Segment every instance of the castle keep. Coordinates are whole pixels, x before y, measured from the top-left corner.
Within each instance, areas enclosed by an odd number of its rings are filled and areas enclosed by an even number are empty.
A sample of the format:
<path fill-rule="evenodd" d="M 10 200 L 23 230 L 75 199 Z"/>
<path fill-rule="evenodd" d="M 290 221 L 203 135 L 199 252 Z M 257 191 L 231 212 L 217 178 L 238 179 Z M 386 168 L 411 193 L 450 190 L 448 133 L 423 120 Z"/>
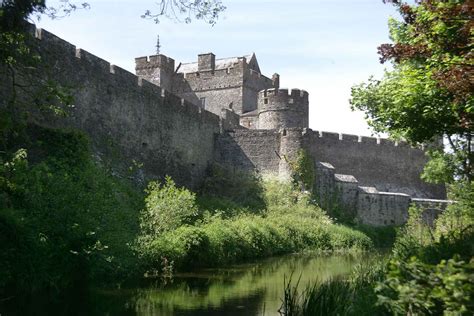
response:
<path fill-rule="evenodd" d="M 289 93 L 288 89 L 279 89 L 279 75 L 275 73 L 271 79 L 261 74 L 255 54 L 239 57 L 216 59 L 214 53 L 198 54 L 198 61 L 193 63 L 180 64 L 175 68 L 175 61 L 171 58 L 161 55 L 136 58 L 136 72 L 138 76 L 149 81 L 214 114 L 221 115 L 223 110 L 230 110 L 239 116 L 239 125 L 249 129 L 308 128 L 308 92 L 294 89 Z"/>
<path fill-rule="evenodd" d="M 219 59 L 211 53 L 198 55 L 197 62 L 176 65 L 174 59 L 161 55 L 136 58 L 136 75 L 131 73 L 65 41 L 46 31 L 32 26 L 35 41 L 34 45 L 42 58 L 43 68 L 34 75 L 54 80 L 69 88 L 75 100 L 75 105 L 67 119 L 40 116 L 35 117 L 36 123 L 52 127 L 64 127 L 80 129 L 90 135 L 97 159 L 105 162 L 113 160 L 119 174 L 123 175 L 134 165 L 132 177 L 138 182 L 169 175 L 182 185 L 197 187 L 205 177 L 206 171 L 211 164 L 218 163 L 236 169 L 289 179 L 291 171 L 286 159 L 293 159 L 302 148 L 313 158 L 316 174 L 314 190 L 322 207 L 328 209 L 340 206 L 362 223 L 373 225 L 398 225 L 406 221 L 408 207 L 412 202 L 426 207 L 425 217 L 430 222 L 444 204 L 445 191 L 443 187 L 424 183 L 419 177 L 426 159 L 424 150 L 384 139 L 315 131 L 308 127 L 309 104 L 307 91 L 280 89 L 278 73 L 268 77 L 261 74 L 256 55 Z M 1 106 L 5 106 L 9 91 L 3 84 L 0 90 Z M 311 110 L 317 112 L 317 105 L 312 105 Z"/>

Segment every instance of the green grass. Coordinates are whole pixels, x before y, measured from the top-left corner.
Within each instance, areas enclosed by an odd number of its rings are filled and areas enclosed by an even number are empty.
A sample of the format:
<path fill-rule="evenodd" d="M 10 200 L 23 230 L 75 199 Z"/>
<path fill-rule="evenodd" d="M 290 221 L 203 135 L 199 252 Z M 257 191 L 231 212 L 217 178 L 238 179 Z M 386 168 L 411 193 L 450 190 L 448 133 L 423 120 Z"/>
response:
<path fill-rule="evenodd" d="M 339 316 L 346 315 L 389 315 L 383 308 L 376 305 L 377 297 L 374 288 L 374 284 L 383 278 L 385 260 L 381 258 L 375 258 L 375 259 L 361 264 L 357 266 L 351 275 L 345 279 L 341 277 L 332 279 L 325 282 L 314 282 L 301 291 L 298 286 L 299 280 L 293 283 L 291 277 L 285 281 L 284 293 L 280 310 L 281 315 L 286 316 L 313 316 L 318 315 L 322 316 L 329 315 Z"/>
<path fill-rule="evenodd" d="M 234 213 L 228 209 L 224 210 L 215 209 L 212 211 L 200 209 L 200 219 L 193 223 L 183 224 L 178 228 L 166 231 L 161 234 L 143 235 L 139 238 L 136 247 L 142 258 L 150 270 L 159 271 L 163 269 L 162 263 L 165 257 L 167 263 L 171 263 L 175 269 L 184 270 L 199 267 L 218 266 L 306 250 L 339 251 L 361 251 L 371 249 L 374 245 L 365 234 L 341 225 L 334 224 L 324 212 L 310 201 L 309 196 L 294 190 L 291 184 L 270 181 L 262 182 L 263 194 L 261 199 L 265 201 L 266 208 L 255 213 L 246 205 L 238 205 Z M 201 197 L 199 205 L 237 205 L 235 201 L 230 201 L 224 198 L 213 197 L 210 202 L 207 197 Z M 163 197 L 163 201 L 155 201 L 156 205 L 166 204 L 166 200 L 176 200 L 173 195 L 176 189 L 165 188 L 171 194 Z M 182 208 L 194 209 L 195 205 L 188 202 Z M 156 214 L 152 209 L 147 212 Z M 151 218 L 146 216 L 147 221 Z"/>

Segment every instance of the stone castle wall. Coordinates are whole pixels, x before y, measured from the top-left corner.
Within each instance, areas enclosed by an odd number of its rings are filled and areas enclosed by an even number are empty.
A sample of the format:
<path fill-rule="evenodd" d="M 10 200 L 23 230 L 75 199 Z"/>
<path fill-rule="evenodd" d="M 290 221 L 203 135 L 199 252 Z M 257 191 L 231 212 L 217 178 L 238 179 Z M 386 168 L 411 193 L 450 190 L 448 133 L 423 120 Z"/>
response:
<path fill-rule="evenodd" d="M 240 129 L 229 131 L 217 136 L 216 157 L 216 161 L 227 166 L 250 172 L 258 172 L 266 176 L 279 176 L 281 133 L 276 130 L 253 130 Z"/>
<path fill-rule="evenodd" d="M 321 207 L 329 211 L 336 209 L 344 210 L 345 216 L 354 218 L 361 223 L 374 226 L 401 225 L 408 219 L 408 207 L 413 203 L 426 209 L 423 215 L 426 222 L 432 224 L 435 218 L 447 205 L 449 201 L 418 198 L 414 195 L 407 194 L 402 190 L 411 190 L 417 194 L 436 195 L 445 192 L 441 186 L 430 186 L 424 183 L 420 186 L 417 181 L 422 169 L 412 168 L 403 161 L 416 158 L 412 163 L 422 166 L 426 159 L 421 150 L 402 144 L 395 146 L 394 142 L 367 137 L 360 138 L 352 135 L 342 135 L 330 133 L 319 133 L 309 129 L 289 128 L 278 130 L 251 130 L 245 129 L 228 131 L 218 137 L 216 151 L 216 160 L 231 167 L 249 171 L 256 171 L 263 175 L 289 179 L 291 175 L 291 169 L 286 160 L 293 160 L 301 149 L 306 149 L 314 159 L 316 175 L 313 190 Z M 331 163 L 321 161 L 317 151 L 323 152 L 332 145 L 337 147 L 332 151 L 344 156 L 343 146 L 348 146 L 348 152 L 353 155 L 331 159 Z M 383 184 L 378 188 L 367 183 L 372 175 Z M 350 162 L 357 154 L 357 159 L 367 160 L 366 165 L 355 162 L 351 167 Z M 332 137 L 332 142 L 318 142 L 319 138 Z M 332 164 L 333 160 L 346 168 L 340 169 Z M 387 165 L 383 159 L 389 159 L 387 155 L 394 155 Z M 345 144 L 350 140 L 354 141 L 352 145 Z M 366 180 L 361 182 L 358 176 Z M 315 134 L 318 138 L 315 142 Z"/>
<path fill-rule="evenodd" d="M 42 78 L 46 70 L 51 73 L 50 79 L 61 83 L 62 86 L 69 87 L 74 99 L 74 107 L 67 118 L 41 120 L 37 117 L 38 122 L 45 125 L 72 127 L 82 130 L 91 137 L 97 157 L 116 157 L 124 171 L 134 164 L 144 164 L 138 174 L 133 176 L 159 179 L 168 174 L 179 183 L 192 187 L 197 185 L 203 178 L 207 167 L 214 159 L 215 135 L 219 133 L 221 124 L 219 116 L 206 111 L 131 73 L 81 49 L 42 29 L 37 29 L 34 46 L 41 55 L 43 69 L 39 69 L 36 78 Z M 7 95 L 1 100 L 7 100 Z"/>
<path fill-rule="evenodd" d="M 427 157 L 422 149 L 414 148 L 405 143 L 395 143 L 389 140 L 370 137 L 362 137 L 351 135 L 323 132 L 311 131 L 307 133 L 305 146 L 317 161 L 329 162 L 342 174 L 349 174 L 355 176 L 361 186 L 375 186 L 379 191 L 404 193 L 416 197 L 420 197 L 440 199 L 445 198 L 446 194 L 444 186 L 428 184 L 420 179 L 423 167 L 427 161 Z"/>
<path fill-rule="evenodd" d="M 258 100 L 259 92 L 266 89 L 274 88 L 279 89 L 279 82 L 271 79 L 263 75 L 259 72 L 247 68 L 243 75 L 243 101 L 242 101 L 245 106 L 242 113 L 252 111 L 257 109 Z"/>
<path fill-rule="evenodd" d="M 294 123 L 275 116 L 277 122 L 268 121 L 272 129 L 246 129 L 239 125 L 241 107 L 228 109 L 225 101 L 244 98 L 246 84 L 256 88 L 278 83 L 246 67 L 244 62 L 236 64 L 243 66 L 219 70 L 185 74 L 170 74 L 174 69 L 174 60 L 161 55 L 137 59 L 137 76 L 73 45 L 44 30 L 32 28 L 36 38 L 33 45 L 42 57 L 42 67 L 31 75 L 38 80 L 50 79 L 70 88 L 76 104 L 66 119 L 37 115 L 34 119 L 41 124 L 53 127 L 73 127 L 85 131 L 91 138 L 98 159 L 113 159 L 124 175 L 128 167 L 141 165 L 132 176 L 139 180 L 162 178 L 168 174 L 180 184 L 195 188 L 203 179 L 207 168 L 211 163 L 218 162 L 234 168 L 287 179 L 292 175 L 287 161 L 293 159 L 300 149 L 306 149 L 313 158 L 317 172 L 315 186 L 321 205 L 327 209 L 340 205 L 363 223 L 374 225 L 397 225 L 406 220 L 408 204 L 413 201 L 432 210 L 426 217 L 431 221 L 445 205 L 446 202 L 411 198 L 445 198 L 444 187 L 425 184 L 418 178 L 426 159 L 422 150 L 380 139 L 313 131 L 306 128 L 293 128 L 293 125 L 307 126 L 307 92 L 298 90 L 272 89 L 263 91 L 257 113 L 261 114 L 275 110 L 295 110 Z M 209 109 L 218 112 L 214 114 L 201 108 L 198 101 L 202 95 L 221 107 Z M 8 89 L 2 84 L 0 106 L 6 105 Z M 182 98 L 142 78 L 143 77 L 180 93 Z M 194 94 L 192 103 L 183 96 Z"/>
<path fill-rule="evenodd" d="M 422 207 L 422 218 L 425 223 L 433 225 L 437 216 L 453 201 L 414 198 L 407 194 L 392 192 L 382 192 L 373 187 L 360 186 L 356 178 L 351 175 L 338 174 L 337 171 L 331 164 L 323 162 L 316 162 L 316 178 L 314 190 L 319 204 L 326 210 L 332 213 L 336 210 L 342 211 L 345 217 L 351 218 L 356 222 L 367 225 L 374 226 L 402 225 L 407 221 L 409 214 L 408 210 L 410 206 Z"/>
<path fill-rule="evenodd" d="M 284 155 L 287 149 L 281 147 L 283 134 L 291 138 L 291 142 L 285 140 L 285 144 L 291 144 L 297 148 L 293 148 L 289 151 L 294 153 L 301 148 L 307 149 L 316 162 L 328 162 L 336 168 L 338 174 L 351 175 L 357 179 L 359 186 L 367 186 L 374 187 L 381 192 L 404 193 L 416 198 L 424 198 L 441 199 L 445 198 L 445 190 L 444 186 L 425 183 L 420 178 L 423 167 L 427 160 L 423 150 L 411 147 L 405 143 L 397 144 L 389 140 L 358 136 L 314 131 L 310 129 L 292 128 L 279 130 L 241 130 L 236 134 L 228 133 L 227 137 L 235 137 L 234 143 L 242 146 L 240 150 L 248 157 L 271 157 L 279 160 L 275 151 L 280 155 Z M 285 172 L 278 173 L 273 164 L 254 163 L 262 173 L 271 173 L 285 177 Z M 223 161 L 232 161 L 233 157 L 222 154 Z M 280 135 L 268 139 L 266 135 Z M 249 139 L 242 143 L 241 139 Z"/>

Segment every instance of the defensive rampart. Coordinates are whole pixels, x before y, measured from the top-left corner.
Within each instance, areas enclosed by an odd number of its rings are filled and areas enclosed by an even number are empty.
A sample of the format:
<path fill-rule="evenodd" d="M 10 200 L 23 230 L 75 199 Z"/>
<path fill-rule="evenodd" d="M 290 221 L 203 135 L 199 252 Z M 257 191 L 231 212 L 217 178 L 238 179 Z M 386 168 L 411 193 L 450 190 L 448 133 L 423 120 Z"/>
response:
<path fill-rule="evenodd" d="M 386 139 L 359 136 L 315 131 L 309 130 L 305 138 L 305 146 L 316 160 L 329 162 L 337 169 L 338 173 L 352 175 L 359 181 L 359 185 L 376 187 L 378 191 L 404 193 L 416 197 L 444 199 L 446 195 L 444 186 L 428 184 L 419 178 L 427 159 L 423 150 L 411 147 L 405 143 L 396 143 Z"/>
<path fill-rule="evenodd" d="M 136 171 L 132 176 L 138 179 L 151 178 L 161 178 L 168 174 L 179 183 L 192 187 L 198 184 L 203 177 L 206 169 L 213 160 L 215 135 L 223 124 L 218 116 L 203 110 L 147 81 L 140 79 L 135 75 L 81 49 L 44 30 L 32 27 L 36 38 L 33 43 L 41 57 L 41 68 L 34 74 L 38 80 L 45 80 L 44 73 L 50 73 L 49 79 L 69 88 L 75 103 L 66 119 L 34 117 L 38 123 L 54 127 L 73 127 L 83 130 L 91 137 L 95 152 L 100 159 L 115 159 L 114 166 L 120 166 L 123 176 L 130 167 L 136 167 Z"/>
<path fill-rule="evenodd" d="M 342 205 L 348 214 L 369 225 L 398 225 L 406 220 L 408 204 L 414 203 L 432 211 L 424 216 L 430 223 L 446 205 L 445 201 L 415 199 L 419 197 L 437 199 L 445 197 L 444 187 L 425 184 L 419 177 L 426 159 L 423 150 L 411 147 L 403 143 L 397 144 L 385 139 L 313 131 L 295 126 L 307 126 L 307 93 L 301 90 L 269 89 L 262 91 L 257 114 L 272 114 L 294 111 L 294 116 L 274 116 L 276 124 L 270 124 L 272 129 L 246 129 L 239 125 L 239 111 L 224 102 L 230 97 L 228 93 L 221 99 L 213 100 L 220 105 L 218 113 L 214 114 L 203 109 L 195 102 L 190 102 L 152 83 L 83 50 L 46 31 L 32 26 L 34 37 L 32 47 L 42 56 L 39 68 L 26 70 L 16 75 L 16 81 L 34 92 L 45 87 L 36 82 L 56 81 L 69 90 L 75 102 L 67 118 L 61 118 L 34 111 L 31 119 L 44 126 L 77 128 L 85 132 L 91 137 L 97 159 L 117 170 L 119 175 L 131 177 L 144 183 L 146 179 L 163 178 L 166 174 L 171 176 L 180 184 L 195 188 L 204 177 L 207 167 L 215 161 L 231 167 L 289 179 L 292 172 L 289 162 L 295 158 L 301 149 L 305 149 L 313 157 L 316 169 L 315 191 L 323 208 L 329 209 Z M 219 97 L 219 89 L 227 90 L 232 83 L 223 79 L 238 78 L 236 67 L 217 71 L 204 71 L 189 76 L 208 76 L 214 84 L 200 87 Z M 158 57 L 137 59 L 137 67 L 152 77 L 156 73 L 146 72 L 159 64 L 164 72 L 173 70 L 173 59 Z M 0 106 L 6 106 L 11 90 L 4 83 L 0 89 Z M 247 69 L 266 86 L 271 80 Z M 31 104 L 27 94 L 20 94 L 19 98 Z M 234 87 L 240 96 L 245 86 Z M 185 76 L 179 73 L 173 80 L 181 80 Z M 1 82 L 8 82 L 12 78 L 4 77 Z M 233 66 L 240 65 L 245 70 L 244 63 L 240 62 Z M 271 84 L 278 85 L 276 76 Z M 194 87 L 197 92 L 205 92 Z"/>

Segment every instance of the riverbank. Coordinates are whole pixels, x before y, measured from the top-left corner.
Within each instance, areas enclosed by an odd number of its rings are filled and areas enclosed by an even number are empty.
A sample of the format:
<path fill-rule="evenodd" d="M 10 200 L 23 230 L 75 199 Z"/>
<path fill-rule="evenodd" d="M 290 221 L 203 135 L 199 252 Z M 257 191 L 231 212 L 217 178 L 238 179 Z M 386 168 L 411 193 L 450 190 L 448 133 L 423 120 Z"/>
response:
<path fill-rule="evenodd" d="M 120 284 L 129 279 L 140 278 L 145 274 L 160 276 L 207 266 L 218 266 L 309 249 L 355 251 L 361 251 L 373 248 L 371 240 L 363 233 L 334 223 L 311 199 L 310 195 L 296 188 L 290 183 L 263 180 L 253 175 L 233 173 L 214 167 L 198 193 L 176 186 L 172 180 L 150 184 L 145 194 L 136 189 L 129 181 L 111 175 L 113 169 L 105 162 L 93 158 L 88 139 L 81 133 L 63 130 L 52 130 L 30 126 L 24 143 L 19 142 L 10 160 L 1 168 L 0 235 L 0 300 L 33 297 L 41 292 L 41 297 L 56 299 L 68 292 L 91 285 Z"/>

